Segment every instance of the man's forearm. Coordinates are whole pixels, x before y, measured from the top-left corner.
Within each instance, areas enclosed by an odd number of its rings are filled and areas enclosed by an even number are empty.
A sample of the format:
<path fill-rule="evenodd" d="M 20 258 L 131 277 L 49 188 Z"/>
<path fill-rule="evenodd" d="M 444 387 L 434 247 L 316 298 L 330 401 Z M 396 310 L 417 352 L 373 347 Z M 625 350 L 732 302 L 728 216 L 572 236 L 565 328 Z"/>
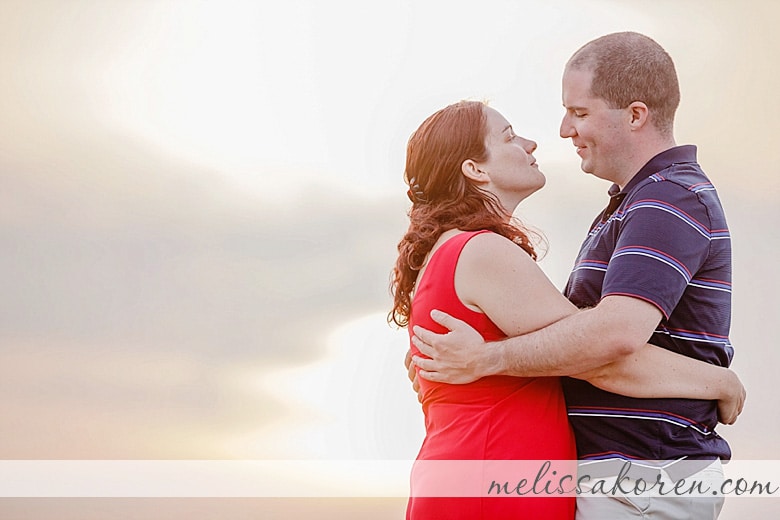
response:
<path fill-rule="evenodd" d="M 491 343 L 486 346 L 493 351 L 489 354 L 497 374 L 527 377 L 569 375 L 588 371 L 612 362 L 634 352 L 646 342 L 650 334 L 646 332 L 648 324 L 642 324 L 622 326 L 613 314 L 609 302 L 605 307 L 583 310 L 535 332 Z"/>
<path fill-rule="evenodd" d="M 735 373 L 727 368 L 714 365 L 704 361 L 678 354 L 654 345 L 646 345 L 632 356 L 626 356 L 615 362 L 585 373 L 573 375 L 579 379 L 585 379 L 595 386 L 610 392 L 637 398 L 678 398 L 712 400 L 727 399 L 742 391 L 741 383 Z"/>
<path fill-rule="evenodd" d="M 451 332 L 444 334 L 435 333 L 415 325 L 412 341 L 422 355 L 412 357 L 415 364 L 420 370 L 417 374 L 428 380 L 456 384 L 468 383 L 489 375 L 506 375 L 528 377 L 580 374 L 615 361 L 638 350 L 646 344 L 662 317 L 661 311 L 648 302 L 625 296 L 607 296 L 596 307 L 572 314 L 535 332 L 492 343 L 485 343 L 480 333 L 466 323 L 438 311 L 431 311 L 431 318 Z"/>

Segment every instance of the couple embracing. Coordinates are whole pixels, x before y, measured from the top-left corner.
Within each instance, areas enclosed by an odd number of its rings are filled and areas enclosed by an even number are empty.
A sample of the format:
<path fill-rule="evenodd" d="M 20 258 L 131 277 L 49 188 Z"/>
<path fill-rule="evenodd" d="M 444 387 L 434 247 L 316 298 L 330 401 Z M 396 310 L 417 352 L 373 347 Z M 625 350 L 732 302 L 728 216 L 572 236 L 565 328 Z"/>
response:
<path fill-rule="evenodd" d="M 398 246 L 399 254 L 393 273 L 391 321 L 410 330 L 411 345 L 406 362 L 425 415 L 426 434 L 417 461 L 580 460 L 580 471 L 605 480 L 630 478 L 675 483 L 681 479 L 722 480 L 721 461 L 731 458 L 728 443 L 714 431 L 718 422 L 733 424 L 743 407 L 746 392 L 735 373 L 727 368 L 734 354 L 729 338 L 731 303 L 731 254 L 728 227 L 716 191 L 698 164 L 694 145 L 677 146 L 672 127 L 680 96 L 674 63 L 662 47 L 644 35 L 627 32 L 607 35 L 587 43 L 570 58 L 563 73 L 563 118 L 559 134 L 575 144 L 583 171 L 611 182 L 608 205 L 591 224 L 562 295 L 538 267 L 531 233 L 511 216 L 521 201 L 543 187 L 545 179 L 533 155 L 537 143 L 519 136 L 501 113 L 481 102 L 463 101 L 433 113 L 413 134 L 408 143 L 405 176 L 411 201 L 409 229 Z M 506 519 L 596 520 L 617 518 L 716 519 L 724 502 L 722 496 L 676 498 L 623 494 L 538 497 L 426 496 L 416 494 L 414 473 L 407 519 Z M 624 474 L 625 461 L 632 461 L 632 474 Z"/>

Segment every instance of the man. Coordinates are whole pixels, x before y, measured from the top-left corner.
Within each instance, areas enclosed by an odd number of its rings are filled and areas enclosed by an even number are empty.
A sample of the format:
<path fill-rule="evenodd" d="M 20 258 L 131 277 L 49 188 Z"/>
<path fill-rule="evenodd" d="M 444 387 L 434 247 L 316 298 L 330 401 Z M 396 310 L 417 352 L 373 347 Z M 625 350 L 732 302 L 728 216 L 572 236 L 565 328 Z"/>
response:
<path fill-rule="evenodd" d="M 672 58 L 653 40 L 637 33 L 614 33 L 594 40 L 579 49 L 567 63 L 563 77 L 563 104 L 566 110 L 560 129 L 560 137 L 573 139 L 584 172 L 612 182 L 608 207 L 596 218 L 584 242 L 564 292 L 582 311 L 536 332 L 487 345 L 467 324 L 437 312 L 431 316 L 453 332 L 442 336 L 416 327 L 414 343 L 429 358 L 413 357 L 420 376 L 435 381 L 466 383 L 488 375 L 540 376 L 571 375 L 605 365 L 650 343 L 717 365 L 728 366 L 734 353 L 728 338 L 730 325 L 731 263 L 729 231 L 714 188 L 697 163 L 695 146 L 677 146 L 673 136 L 673 119 L 681 95 Z M 713 430 L 718 421 L 715 402 L 677 399 L 634 399 L 602 391 L 584 381 L 565 378 L 563 384 L 580 458 L 592 463 L 582 470 L 594 476 L 625 477 L 615 466 L 625 467 L 624 461 L 665 461 L 631 477 L 660 482 L 723 476 L 719 461 L 730 457 L 729 445 Z M 653 518 L 717 518 L 724 499 L 718 496 L 689 500 L 626 495 L 609 498 L 578 497 L 578 519 L 618 518 L 653 513 Z"/>

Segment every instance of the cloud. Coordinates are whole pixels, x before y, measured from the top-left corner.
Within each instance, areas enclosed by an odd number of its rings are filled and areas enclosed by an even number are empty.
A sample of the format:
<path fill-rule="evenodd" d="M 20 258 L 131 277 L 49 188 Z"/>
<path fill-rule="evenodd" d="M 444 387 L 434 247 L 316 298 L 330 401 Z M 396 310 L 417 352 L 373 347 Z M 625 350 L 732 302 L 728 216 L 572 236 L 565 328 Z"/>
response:
<path fill-rule="evenodd" d="M 249 192 L 239 193 L 213 172 L 188 165 L 124 136 L 85 129 L 75 135 L 64 134 L 57 147 L 45 148 L 33 156 L 4 161 L 1 169 L 0 236 L 5 251 L 0 257 L 0 283 L 7 297 L 0 302 L 0 346 L 4 354 L 4 413 L 0 429 L 7 441 L 1 449 L 3 457 L 86 457 L 219 456 L 220 437 L 257 428 L 282 412 L 284 404 L 269 394 L 229 385 L 229 376 L 237 366 L 287 366 L 323 356 L 326 335 L 344 319 L 389 308 L 387 284 L 395 243 L 403 230 L 404 198 L 365 200 L 322 184 L 292 199 L 273 202 Z"/>
<path fill-rule="evenodd" d="M 327 337 L 339 326 L 361 316 L 385 312 L 390 304 L 386 286 L 398 239 L 405 228 L 403 189 L 387 188 L 389 179 L 399 178 L 404 137 L 431 111 L 460 97 L 488 95 L 540 144 L 539 156 L 549 187 L 521 208 L 522 217 L 550 238 L 550 253 L 542 264 L 561 287 L 587 225 L 603 203 L 606 187 L 580 173 L 569 144 L 557 138 L 560 69 L 566 56 L 590 36 L 624 28 L 627 18 L 641 30 L 657 34 L 674 57 L 684 83 L 678 140 L 698 143 L 702 162 L 719 186 L 735 236 L 735 358 L 755 397 L 773 392 L 762 386 L 774 364 L 766 327 L 776 313 L 772 259 L 780 246 L 769 224 L 777 221 L 776 108 L 770 101 L 780 86 L 772 61 L 779 46 L 771 3 L 714 4 L 703 14 L 695 3 L 673 3 L 684 30 L 667 19 L 671 1 L 626 8 L 621 1 L 588 4 L 588 16 L 605 15 L 599 23 L 583 23 L 576 10 L 534 9 L 528 19 L 519 4 L 479 46 L 463 40 L 445 57 L 432 30 L 443 7 L 405 6 L 366 48 L 352 48 L 373 26 L 319 24 L 318 16 L 298 20 L 302 32 L 310 22 L 316 52 L 296 44 L 294 56 L 317 64 L 311 71 L 292 65 L 273 49 L 271 94 L 250 106 L 226 97 L 220 81 L 196 85 L 211 71 L 237 75 L 235 56 L 226 62 L 201 29 L 206 18 L 169 16 L 189 10 L 185 3 L 162 2 L 153 10 L 126 2 L 6 3 L 1 5 L 0 58 L 9 72 L 0 81 L 0 244 L 0 284 L 6 297 L 0 300 L 0 377 L 5 413 L 0 417 L 1 457 L 222 457 L 225 439 L 250 439 L 293 414 L 283 392 L 243 385 L 236 374 L 294 373 L 303 394 L 316 394 L 318 378 L 294 369 L 312 364 L 332 373 L 354 352 L 332 359 Z M 772 421 L 767 400 L 751 398 L 744 417 L 731 431 L 740 455 L 767 456 L 765 439 L 751 440 Z M 226 128 L 241 118 L 254 121 L 247 129 L 275 132 L 247 153 L 239 185 L 231 157 L 200 161 L 181 142 L 207 143 L 209 153 L 255 146 L 245 134 L 232 141 Z M 264 121 L 264 110 L 289 90 L 283 79 L 296 78 L 293 102 L 279 102 Z M 241 43 L 253 33 L 250 17 L 228 41 Z M 474 24 L 448 5 L 445 19 L 464 27 Z M 223 29 L 234 27 L 235 9 L 219 20 Z M 532 44 L 512 40 L 519 27 Z M 137 130 L 139 121 L 156 132 L 152 137 Z M 255 94 L 252 82 L 239 90 L 243 96 Z M 171 66 L 195 76 L 168 75 Z M 185 50 L 203 50 L 205 63 Z M 183 132 L 182 120 L 194 126 L 192 133 Z M 572 156 L 563 163 L 557 148 Z M 493 10 L 478 15 L 492 22 Z M 135 114 L 132 125 L 118 118 Z"/>

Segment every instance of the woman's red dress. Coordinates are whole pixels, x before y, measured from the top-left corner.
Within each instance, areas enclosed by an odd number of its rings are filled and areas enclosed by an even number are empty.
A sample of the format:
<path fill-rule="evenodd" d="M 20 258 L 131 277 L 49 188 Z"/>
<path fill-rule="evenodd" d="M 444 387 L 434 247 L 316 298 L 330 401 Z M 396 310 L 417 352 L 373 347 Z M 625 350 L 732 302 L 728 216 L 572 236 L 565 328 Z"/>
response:
<path fill-rule="evenodd" d="M 525 378 L 505 376 L 492 376 L 464 385 L 437 383 L 420 378 L 426 435 L 416 461 L 551 461 L 576 459 L 575 444 L 567 418 L 565 402 L 558 377 Z M 412 490 L 407 509 L 407 519 L 465 519 L 514 519 L 573 520 L 576 500 L 571 496 L 558 496 L 532 493 L 524 496 L 415 496 L 418 492 L 424 495 L 431 484 L 430 478 L 440 478 L 439 483 L 454 479 L 473 479 L 474 475 L 461 475 L 417 476 L 412 472 Z M 462 232 L 449 239 L 433 253 L 416 288 L 409 325 L 410 336 L 415 324 L 436 332 L 447 332 L 444 328 L 433 321 L 429 316 L 431 309 L 438 309 L 470 324 L 488 341 L 501 339 L 507 336 L 484 314 L 467 308 L 459 299 L 455 290 L 455 270 L 461 252 L 468 241 L 477 234 L 490 231 Z M 491 475 L 483 476 L 486 489 L 491 483 Z M 556 489 L 557 480 L 553 478 L 549 489 Z M 442 464 L 441 469 L 449 472 L 449 466 Z M 469 472 L 480 464 L 467 466 Z M 510 491 L 518 482 L 510 482 Z M 413 353 L 419 355 L 419 351 L 412 346 Z"/>

